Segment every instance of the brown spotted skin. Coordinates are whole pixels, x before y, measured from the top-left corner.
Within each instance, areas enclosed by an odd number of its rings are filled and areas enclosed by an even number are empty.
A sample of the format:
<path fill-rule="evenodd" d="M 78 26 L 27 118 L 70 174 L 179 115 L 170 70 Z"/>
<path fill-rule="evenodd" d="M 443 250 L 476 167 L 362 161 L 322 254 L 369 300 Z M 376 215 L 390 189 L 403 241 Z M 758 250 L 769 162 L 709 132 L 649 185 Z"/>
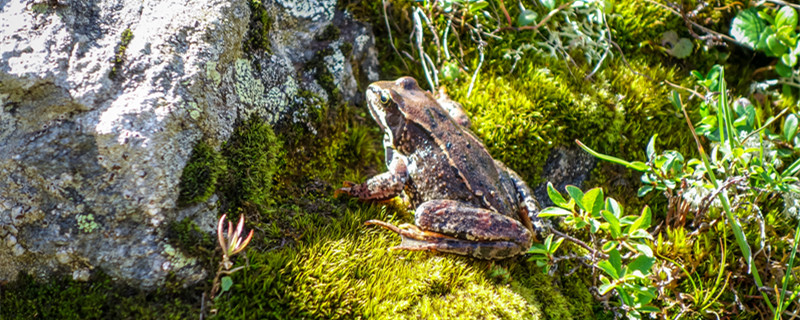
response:
<path fill-rule="evenodd" d="M 449 111 L 443 108 L 431 94 L 421 89 L 413 78 L 404 77 L 394 81 L 374 82 L 367 90 L 367 101 L 371 114 L 384 132 L 389 171 L 371 178 L 366 183 L 343 188 L 338 191 L 365 200 L 380 200 L 394 197 L 404 191 L 412 205 L 417 208 L 415 226 L 407 225 L 397 227 L 381 221 L 368 221 L 400 234 L 404 241 L 393 249 L 440 251 L 486 259 L 503 259 L 523 253 L 530 247 L 534 233 L 543 232 L 543 227 L 536 215 L 540 209 L 530 190 L 517 174 L 492 158 L 485 147 L 473 133 L 459 123 L 469 123 L 462 120 L 453 120 L 453 114 L 461 118 L 464 114 L 460 108 L 450 106 Z"/>

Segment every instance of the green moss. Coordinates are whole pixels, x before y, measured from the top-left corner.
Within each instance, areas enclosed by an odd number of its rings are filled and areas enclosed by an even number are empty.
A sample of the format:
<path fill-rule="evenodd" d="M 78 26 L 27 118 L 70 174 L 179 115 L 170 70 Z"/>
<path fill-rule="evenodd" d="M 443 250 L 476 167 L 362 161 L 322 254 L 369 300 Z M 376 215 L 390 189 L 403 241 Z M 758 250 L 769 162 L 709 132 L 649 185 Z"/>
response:
<path fill-rule="evenodd" d="M 226 163 L 219 152 L 215 150 L 204 141 L 200 140 L 193 149 L 191 156 L 183 170 L 179 186 L 180 193 L 178 200 L 178 204 L 183 206 L 197 203 L 204 202 L 215 192 L 218 179 L 221 173 L 225 172 L 226 167 Z"/>
<path fill-rule="evenodd" d="M 312 59 L 308 61 L 304 68 L 304 72 L 312 72 L 317 80 L 317 82 L 325 91 L 328 95 L 330 104 L 335 105 L 339 104 L 341 101 L 341 93 L 336 85 L 334 77 L 325 62 L 325 57 L 330 56 L 334 54 L 334 50 L 329 47 L 324 48 L 324 49 L 317 51 Z"/>
<path fill-rule="evenodd" d="M 387 208 L 351 203 L 346 209 L 335 209 L 324 222 L 311 225 L 305 231 L 303 240 L 294 247 L 268 252 L 248 251 L 250 268 L 233 276 L 234 284 L 231 294 L 222 296 L 216 305 L 222 318 L 238 318 L 244 316 L 263 319 L 284 318 L 351 319 L 356 318 L 417 319 L 423 318 L 580 319 L 592 313 L 583 300 L 572 300 L 562 295 L 552 284 L 553 280 L 520 259 L 494 263 L 450 255 L 440 255 L 422 252 L 395 252 L 387 249 L 399 243 L 399 237 L 389 231 L 362 226 L 367 219 L 381 219 L 398 223 L 410 219 L 401 206 L 392 205 Z M 509 269 L 513 281 L 509 284 L 495 282 L 491 272 L 497 264 Z M 572 308 L 583 312 L 573 314 Z"/>
<path fill-rule="evenodd" d="M 182 289 L 182 292 L 162 290 L 148 293 L 124 286 L 116 286 L 108 276 L 98 272 L 87 282 L 77 282 L 67 278 L 55 279 L 45 282 L 41 282 L 22 272 L 16 281 L 2 286 L 0 293 L 0 318 L 9 320 L 16 319 L 179 319 L 194 318 L 199 310 L 199 300 L 191 295 L 200 294 L 190 289 Z"/>
<path fill-rule="evenodd" d="M 271 50 L 269 35 L 272 26 L 272 22 L 270 17 L 261 0 L 249 0 L 248 3 L 251 12 L 249 29 L 246 39 L 246 47 L 251 53 L 257 51 L 262 51 L 269 54 Z"/>
<path fill-rule="evenodd" d="M 114 62 L 113 66 L 109 74 L 110 79 L 115 79 L 121 69 L 123 64 L 125 60 L 125 52 L 129 44 L 133 37 L 132 31 L 128 28 L 122 32 L 120 40 L 113 60 Z"/>
<path fill-rule="evenodd" d="M 215 239 L 210 235 L 201 230 L 193 220 L 187 217 L 180 221 L 174 221 L 169 224 L 168 229 L 167 236 L 171 241 L 171 243 L 183 251 L 194 257 L 208 258 L 212 255 L 216 245 Z"/>
<path fill-rule="evenodd" d="M 272 130 L 271 126 L 258 117 L 254 116 L 235 128 L 230 140 L 223 147 L 222 153 L 226 160 L 228 170 L 223 187 L 225 194 L 225 198 L 230 208 L 241 207 L 247 203 L 262 209 L 272 205 L 271 193 L 273 184 L 273 179 L 281 158 L 281 143 Z"/>
<path fill-rule="evenodd" d="M 318 41 L 331 41 L 338 40 L 340 36 L 340 29 L 333 24 L 331 22 L 323 31 L 323 32 L 315 36 L 315 40 Z"/>

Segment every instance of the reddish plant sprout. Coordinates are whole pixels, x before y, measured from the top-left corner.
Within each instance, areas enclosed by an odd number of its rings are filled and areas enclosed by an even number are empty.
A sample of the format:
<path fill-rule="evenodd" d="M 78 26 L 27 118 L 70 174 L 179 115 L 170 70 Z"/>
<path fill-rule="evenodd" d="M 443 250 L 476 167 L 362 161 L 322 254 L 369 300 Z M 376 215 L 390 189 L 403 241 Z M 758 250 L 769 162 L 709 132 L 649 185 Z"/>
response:
<path fill-rule="evenodd" d="M 222 232 L 226 218 L 226 214 L 219 219 L 217 233 L 220 246 L 223 252 L 223 258 L 222 263 L 226 270 L 230 270 L 233 264 L 230 260 L 230 257 L 242 251 L 249 243 L 253 236 L 253 230 L 250 230 L 249 234 L 246 238 L 242 238 L 244 223 L 244 215 L 241 216 L 236 229 L 234 231 L 232 223 L 228 221 L 227 233 Z"/>

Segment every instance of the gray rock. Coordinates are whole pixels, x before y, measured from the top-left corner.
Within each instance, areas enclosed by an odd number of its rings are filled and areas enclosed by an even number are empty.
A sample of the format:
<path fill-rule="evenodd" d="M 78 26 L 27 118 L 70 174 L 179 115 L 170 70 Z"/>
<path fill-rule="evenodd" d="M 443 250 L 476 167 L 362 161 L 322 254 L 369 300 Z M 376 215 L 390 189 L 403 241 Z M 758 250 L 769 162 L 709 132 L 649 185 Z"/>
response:
<path fill-rule="evenodd" d="M 306 67 L 321 58 L 343 100 L 358 101 L 358 81 L 377 81 L 377 62 L 371 30 L 335 10 L 335 0 L 267 0 L 264 7 L 271 19 L 270 52 L 245 52 L 251 11 L 246 0 L 117 1 L 73 0 L 42 1 L 0 0 L 0 245 L 0 281 L 13 281 L 21 270 L 43 278 L 54 273 L 72 274 L 74 279 L 85 280 L 98 268 L 115 278 L 143 288 L 161 286 L 170 272 L 190 284 L 207 276 L 196 261 L 169 244 L 165 229 L 170 222 L 190 216 L 207 228 L 216 220 L 216 207 L 209 203 L 181 209 L 176 205 L 180 177 L 194 144 L 201 138 L 218 147 L 230 137 L 236 122 L 255 114 L 272 122 L 297 120 L 297 93 L 305 89 L 327 99 L 326 87 L 317 80 L 320 70 Z M 332 22 L 343 27 L 339 39 L 316 40 Z M 351 53 L 341 51 L 345 43 L 353 43 Z M 123 40 L 128 29 L 133 36 L 128 43 Z"/>
<path fill-rule="evenodd" d="M 574 185 L 581 188 L 584 181 L 588 179 L 589 175 L 597 163 L 597 159 L 586 152 L 577 146 L 571 147 L 557 147 L 552 149 L 547 159 L 543 168 L 542 177 L 544 181 L 534 188 L 534 195 L 543 209 L 554 205 L 547 193 L 547 182 L 551 182 L 556 189 L 563 194 L 567 185 Z"/>

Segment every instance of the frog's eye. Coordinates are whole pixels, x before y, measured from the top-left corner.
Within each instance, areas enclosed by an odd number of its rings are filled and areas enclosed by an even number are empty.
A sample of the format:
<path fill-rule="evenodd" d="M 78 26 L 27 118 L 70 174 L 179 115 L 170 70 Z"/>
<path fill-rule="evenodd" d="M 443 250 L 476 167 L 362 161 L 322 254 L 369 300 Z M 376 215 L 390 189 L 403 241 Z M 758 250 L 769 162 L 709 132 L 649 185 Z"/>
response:
<path fill-rule="evenodd" d="M 391 99 L 391 98 L 390 94 L 386 91 L 382 90 L 380 93 L 380 102 L 383 104 L 388 104 Z"/>

